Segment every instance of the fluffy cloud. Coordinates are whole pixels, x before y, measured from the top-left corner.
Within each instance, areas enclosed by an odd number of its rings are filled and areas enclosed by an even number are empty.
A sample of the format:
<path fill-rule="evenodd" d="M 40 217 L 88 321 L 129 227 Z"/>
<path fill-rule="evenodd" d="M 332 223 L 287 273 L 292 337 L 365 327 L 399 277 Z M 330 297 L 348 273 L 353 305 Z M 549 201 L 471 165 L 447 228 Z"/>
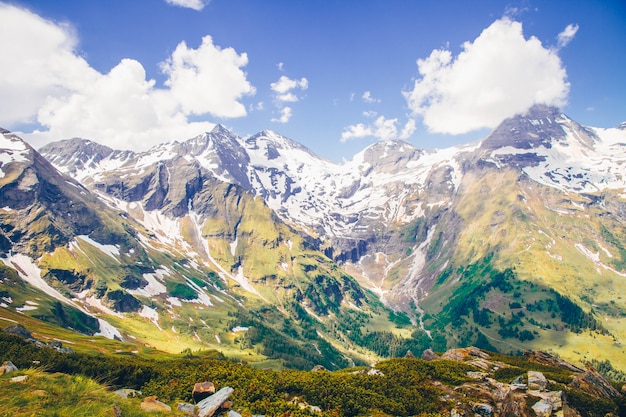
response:
<path fill-rule="evenodd" d="M 401 133 L 399 136 L 397 127 L 398 119 L 387 119 L 383 116 L 379 116 L 373 123 L 368 125 L 361 123 L 349 126 L 342 132 L 341 139 L 342 143 L 352 139 L 355 139 L 367 137 L 373 137 L 380 140 L 406 139 L 414 133 L 415 129 L 415 121 L 411 119 L 407 123 L 403 128 Z"/>
<path fill-rule="evenodd" d="M 270 88 L 275 94 L 275 98 L 274 102 L 280 114 L 280 117 L 271 119 L 272 122 L 287 123 L 290 119 L 292 115 L 292 107 L 284 107 L 284 103 L 293 103 L 299 101 L 300 97 L 293 91 L 298 90 L 305 91 L 308 87 L 308 82 L 307 78 L 303 77 L 299 80 L 291 79 L 289 77 L 282 75 L 278 81 L 270 84 Z M 284 66 L 280 63 L 279 70 Z"/>
<path fill-rule="evenodd" d="M 569 44 L 576 34 L 579 28 L 579 26 L 575 24 L 569 24 L 562 32 L 558 34 L 557 39 L 559 48 L 565 47 L 568 43 Z"/>
<path fill-rule="evenodd" d="M 496 21 L 487 28 L 472 42 L 463 43 L 463 52 L 454 57 L 448 49 L 434 50 L 428 58 L 417 61 L 420 78 L 416 80 L 412 90 L 403 92 L 408 104 L 414 115 L 423 116 L 423 122 L 431 132 L 459 134 L 486 127 L 494 127 L 506 118 L 526 110 L 534 104 L 565 105 L 570 86 L 566 79 L 566 72 L 555 50 L 545 48 L 536 37 L 524 38 L 521 23 L 505 18 Z M 573 27 L 564 32 L 563 39 L 571 39 L 575 31 Z"/>
<path fill-rule="evenodd" d="M 167 3 L 171 5 L 187 8 L 190 8 L 197 11 L 200 11 L 206 6 L 210 3 L 210 0 L 166 0 Z"/>
<path fill-rule="evenodd" d="M 299 80 L 294 80 L 282 75 L 278 81 L 270 84 L 271 90 L 280 95 L 284 95 L 297 88 L 305 91 L 308 87 L 308 81 L 304 76 Z"/>
<path fill-rule="evenodd" d="M 171 139 L 183 139 L 213 128 L 210 122 L 189 122 L 188 116 L 209 114 L 221 118 L 245 116 L 246 111 L 240 99 L 255 92 L 242 69 L 248 62 L 246 54 L 239 54 L 231 48 L 222 49 L 214 44 L 210 36 L 204 37 L 198 49 L 189 48 L 183 41 L 160 67 L 167 78 L 164 88 L 157 87 L 154 80 L 147 80 L 145 70 L 141 63 L 126 58 L 106 74 L 96 71 L 76 52 L 77 40 L 73 30 L 67 25 L 50 22 L 28 11 L 16 7 L 0 4 L 0 88 L 0 107 L 6 127 L 28 123 L 38 123 L 43 129 L 23 135 L 37 146 L 51 140 L 77 136 L 84 137 L 106 143 L 114 147 L 140 149 Z"/>
<path fill-rule="evenodd" d="M 186 42 L 181 42 L 170 57 L 161 66 L 162 70 L 169 78 L 164 84 L 170 88 L 171 95 L 181 104 L 184 113 L 197 115 L 209 113 L 218 117 L 240 117 L 246 115 L 245 106 L 238 100 L 245 95 L 253 95 L 256 91 L 247 80 L 246 75 L 241 68 L 247 66 L 248 60 L 246 53 L 239 55 L 234 49 L 230 48 L 223 49 L 213 44 L 211 36 L 205 36 L 199 48 L 194 50 L 187 47 Z"/>
<path fill-rule="evenodd" d="M 13 124 L 21 122 L 36 122 L 35 115 L 48 96 L 56 96 L 84 88 L 95 81 L 99 74 L 89 66 L 85 60 L 73 52 L 77 44 L 77 40 L 72 28 L 64 24 L 53 24 L 28 11 L 6 4 L 0 3 L 0 75 L 0 93 L 3 98 L 0 102 L 0 112 L 4 123 Z"/>

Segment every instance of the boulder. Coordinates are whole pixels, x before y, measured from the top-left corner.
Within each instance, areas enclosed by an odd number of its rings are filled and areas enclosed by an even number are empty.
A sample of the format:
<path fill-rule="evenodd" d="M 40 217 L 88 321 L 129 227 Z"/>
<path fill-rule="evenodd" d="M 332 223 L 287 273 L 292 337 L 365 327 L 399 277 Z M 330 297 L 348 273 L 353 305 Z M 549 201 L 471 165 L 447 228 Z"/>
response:
<path fill-rule="evenodd" d="M 17 383 L 22 383 L 28 380 L 29 376 L 27 375 L 23 375 L 21 376 L 17 376 L 10 379 L 10 382 Z"/>
<path fill-rule="evenodd" d="M 316 372 L 325 371 L 329 371 L 322 365 L 315 365 L 311 370 L 311 372 Z"/>
<path fill-rule="evenodd" d="M 415 355 L 410 351 L 412 350 L 408 350 L 406 354 L 405 353 L 405 358 L 415 358 Z"/>
<path fill-rule="evenodd" d="M 212 395 L 216 393 L 215 385 L 209 381 L 204 382 L 196 383 L 193 388 L 192 393 L 192 397 L 195 403 L 197 403 Z"/>
<path fill-rule="evenodd" d="M 0 368 L 0 375 L 11 372 L 17 371 L 19 369 L 10 361 L 5 361 Z"/>
<path fill-rule="evenodd" d="M 553 408 L 551 404 L 544 400 L 540 400 L 532 406 L 532 408 L 535 413 L 537 417 L 548 417 L 552 414 Z"/>
<path fill-rule="evenodd" d="M 131 389 L 119 389 L 114 392 L 114 393 L 120 397 L 123 398 L 131 398 L 140 397 L 142 394 L 142 392 L 137 390 Z"/>
<path fill-rule="evenodd" d="M 143 411 L 150 412 L 170 412 L 171 408 L 170 406 L 157 400 L 156 396 L 151 396 L 144 399 L 140 406 Z"/>
<path fill-rule="evenodd" d="M 547 380 L 545 376 L 541 372 L 535 371 L 528 371 L 528 390 L 537 390 L 542 391 L 546 389 L 547 384 Z"/>
<path fill-rule="evenodd" d="M 421 356 L 421 359 L 429 361 L 433 360 L 440 359 L 440 357 L 430 349 L 425 349 L 427 350 L 424 350 Z"/>
<path fill-rule="evenodd" d="M 4 329 L 4 333 L 11 334 L 19 336 L 23 338 L 28 339 L 32 338 L 32 335 L 30 331 L 20 324 L 9 326 L 8 327 Z"/>
<path fill-rule="evenodd" d="M 230 387 L 224 387 L 218 391 L 214 394 L 208 397 L 201 401 L 197 404 L 198 414 L 199 417 L 209 417 L 213 416 L 216 411 L 221 407 L 223 403 L 227 401 L 231 394 L 233 393 L 234 389 Z"/>
<path fill-rule="evenodd" d="M 193 404 L 179 402 L 176 406 L 176 409 L 182 413 L 194 416 L 196 413 L 196 406 Z"/>

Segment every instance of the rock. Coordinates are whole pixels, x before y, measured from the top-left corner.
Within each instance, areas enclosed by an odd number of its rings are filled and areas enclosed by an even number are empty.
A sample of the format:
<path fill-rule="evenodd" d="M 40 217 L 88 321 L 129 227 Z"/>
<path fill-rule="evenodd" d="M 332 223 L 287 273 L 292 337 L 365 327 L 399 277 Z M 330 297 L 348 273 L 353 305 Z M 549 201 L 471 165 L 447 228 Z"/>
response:
<path fill-rule="evenodd" d="M 553 408 L 551 404 L 550 404 L 544 400 L 540 400 L 532 406 L 532 408 L 535 413 L 537 417 L 548 417 L 552 414 Z"/>
<path fill-rule="evenodd" d="M 327 372 L 328 370 L 322 365 L 315 365 L 311 370 L 311 372 L 318 372 L 322 371 Z"/>
<path fill-rule="evenodd" d="M 493 415 L 493 409 L 490 405 L 486 404 L 478 404 L 473 407 L 474 412 L 482 417 L 492 417 Z"/>
<path fill-rule="evenodd" d="M 230 410 L 229 410 L 227 414 L 227 417 L 242 417 L 241 414 L 237 413 L 236 411 Z"/>
<path fill-rule="evenodd" d="M 568 363 L 553 355 L 543 351 L 534 350 L 525 352 L 524 355 L 530 362 L 536 363 L 544 365 L 557 367 L 574 372 L 580 373 L 584 372 L 584 370 Z"/>
<path fill-rule="evenodd" d="M 176 409 L 181 412 L 192 416 L 196 414 L 196 407 L 194 404 L 184 403 L 179 402 L 176 406 Z"/>
<path fill-rule="evenodd" d="M 588 366 L 587 371 L 581 374 L 576 376 L 570 384 L 571 387 L 581 390 L 595 397 L 608 399 L 620 397 L 621 393 L 610 384 L 606 379 L 590 366 Z"/>
<path fill-rule="evenodd" d="M 157 400 L 156 396 L 151 396 L 144 399 L 140 406 L 143 411 L 150 412 L 170 412 L 171 408 L 170 406 Z"/>
<path fill-rule="evenodd" d="M 427 349 L 425 350 L 424 350 L 421 356 L 421 359 L 429 361 L 431 360 L 435 360 L 440 359 L 439 355 L 435 354 L 431 349 Z"/>
<path fill-rule="evenodd" d="M 137 390 L 131 389 L 119 389 L 114 392 L 114 393 L 120 397 L 123 398 L 131 398 L 140 397 L 142 394 L 142 392 Z"/>
<path fill-rule="evenodd" d="M 533 391 L 529 391 L 529 394 L 540 399 L 532 407 L 535 413 L 539 417 L 559 416 L 563 417 L 564 413 L 563 406 L 564 408 L 563 391 L 551 391 L 547 392 Z"/>
<path fill-rule="evenodd" d="M 233 393 L 234 389 L 230 387 L 224 387 L 214 394 L 206 398 L 197 404 L 198 414 L 199 417 L 210 417 L 221 407 L 223 403 L 227 401 L 231 394 Z"/>
<path fill-rule="evenodd" d="M 472 371 L 468 371 L 466 374 L 469 378 L 480 381 L 485 379 L 488 375 L 487 373 L 483 372 Z"/>
<path fill-rule="evenodd" d="M 463 362 L 472 360 L 477 358 L 484 359 L 490 359 L 490 355 L 475 347 L 464 348 L 452 349 L 444 353 L 441 357 L 441 359 L 445 359 L 459 361 Z"/>
<path fill-rule="evenodd" d="M 10 382 L 17 383 L 22 383 L 28 380 L 29 376 L 27 375 L 24 375 L 20 376 L 14 377 L 10 379 Z"/>
<path fill-rule="evenodd" d="M 192 392 L 192 397 L 195 403 L 197 403 L 214 394 L 215 394 L 216 390 L 214 384 L 208 381 L 204 381 L 206 382 L 196 383 L 194 386 Z"/>
<path fill-rule="evenodd" d="M 546 389 L 547 384 L 547 380 L 544 375 L 540 372 L 536 371 L 528 371 L 528 390 L 537 390 L 542 391 Z"/>
<path fill-rule="evenodd" d="M 5 361 L 0 368 L 0 375 L 2 375 L 6 373 L 17 371 L 19 369 L 10 361 Z"/>
<path fill-rule="evenodd" d="M 406 354 L 405 353 L 405 358 L 415 358 L 415 355 L 410 351 L 412 350 L 408 350 Z"/>
<path fill-rule="evenodd" d="M 34 396 L 41 397 L 44 397 L 48 395 L 48 394 L 45 390 L 39 389 L 35 389 L 37 390 L 34 390 L 30 393 Z"/>
<path fill-rule="evenodd" d="M 3 332 L 10 334 L 16 335 L 26 339 L 31 339 L 32 335 L 30 331 L 20 324 L 9 326 L 3 330 L 5 331 Z"/>

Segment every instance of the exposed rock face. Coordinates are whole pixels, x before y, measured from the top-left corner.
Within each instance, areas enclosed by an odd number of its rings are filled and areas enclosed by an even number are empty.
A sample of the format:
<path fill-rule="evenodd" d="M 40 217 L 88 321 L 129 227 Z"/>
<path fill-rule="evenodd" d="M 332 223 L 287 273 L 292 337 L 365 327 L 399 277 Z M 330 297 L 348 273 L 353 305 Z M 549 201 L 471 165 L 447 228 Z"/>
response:
<path fill-rule="evenodd" d="M 531 362 L 533 362 L 544 365 L 553 366 L 568 370 L 574 372 L 584 372 L 584 370 L 564 361 L 557 357 L 553 355 L 543 351 L 534 350 L 524 352 L 524 356 Z"/>
<path fill-rule="evenodd" d="M 606 379 L 590 366 L 588 366 L 587 370 L 583 373 L 575 377 L 570 386 L 579 389 L 592 395 L 598 398 L 617 398 L 622 394 L 609 383 Z"/>

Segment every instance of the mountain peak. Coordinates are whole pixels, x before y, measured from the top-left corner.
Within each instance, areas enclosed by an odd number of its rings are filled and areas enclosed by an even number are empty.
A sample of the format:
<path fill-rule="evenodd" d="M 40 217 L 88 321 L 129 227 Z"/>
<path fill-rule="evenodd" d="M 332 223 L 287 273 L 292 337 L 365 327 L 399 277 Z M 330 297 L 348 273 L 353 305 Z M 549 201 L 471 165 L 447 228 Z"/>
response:
<path fill-rule="evenodd" d="M 483 141 L 481 148 L 490 150 L 507 147 L 512 147 L 518 149 L 531 149 L 541 147 L 551 148 L 552 140 L 564 138 L 566 134 L 559 122 L 563 120 L 563 115 L 558 108 L 544 105 L 534 105 L 523 114 L 519 114 L 505 120 Z"/>

